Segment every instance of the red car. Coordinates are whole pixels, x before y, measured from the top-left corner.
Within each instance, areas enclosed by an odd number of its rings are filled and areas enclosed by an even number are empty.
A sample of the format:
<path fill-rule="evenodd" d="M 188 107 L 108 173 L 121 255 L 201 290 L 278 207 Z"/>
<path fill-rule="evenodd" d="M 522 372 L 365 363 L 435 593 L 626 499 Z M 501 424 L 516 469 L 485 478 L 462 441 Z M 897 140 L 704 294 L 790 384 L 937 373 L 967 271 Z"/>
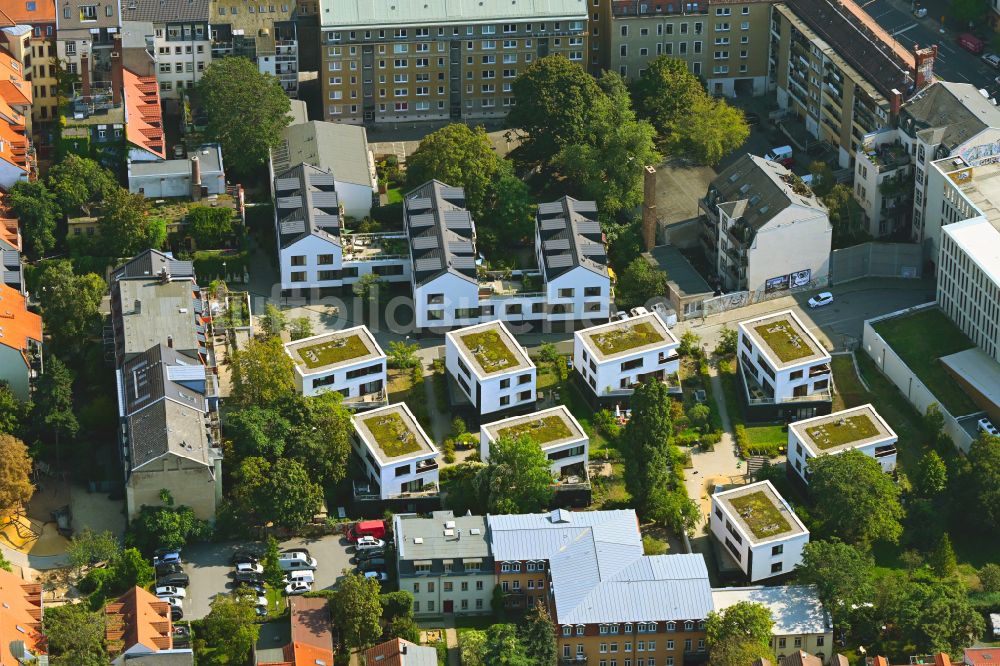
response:
<path fill-rule="evenodd" d="M 353 526 L 347 533 L 347 538 L 350 542 L 355 543 L 363 536 L 371 536 L 377 539 L 383 539 L 386 532 L 384 521 L 378 520 L 369 520 L 365 521 L 360 521 Z"/>

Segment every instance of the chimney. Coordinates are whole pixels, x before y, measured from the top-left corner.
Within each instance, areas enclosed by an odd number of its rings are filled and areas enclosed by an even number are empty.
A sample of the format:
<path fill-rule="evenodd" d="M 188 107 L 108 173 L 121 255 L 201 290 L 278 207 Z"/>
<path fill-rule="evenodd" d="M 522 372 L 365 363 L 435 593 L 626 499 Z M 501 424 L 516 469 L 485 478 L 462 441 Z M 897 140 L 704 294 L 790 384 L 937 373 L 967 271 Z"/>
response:
<path fill-rule="evenodd" d="M 938 49 L 938 45 L 932 45 L 921 48 L 914 44 L 913 51 L 915 58 L 916 67 L 915 76 L 915 86 L 918 91 L 932 82 L 934 64 L 937 57 Z"/>
<path fill-rule="evenodd" d="M 89 56 L 86 52 L 81 55 L 81 71 L 82 93 L 83 97 L 89 97 L 91 94 L 91 78 L 89 60 Z"/>
<path fill-rule="evenodd" d="M 401 642 L 400 647 L 400 654 L 402 655 L 406 655 L 407 653 L 407 646 L 406 644 Z"/>
<path fill-rule="evenodd" d="M 116 34 L 114 38 L 114 43 L 111 54 L 111 77 L 113 102 L 116 106 L 122 103 L 124 83 L 122 56 L 122 51 L 121 34 Z"/>
<path fill-rule="evenodd" d="M 191 181 L 190 186 L 190 195 L 193 201 L 199 201 L 201 196 L 201 188 L 202 182 L 200 170 L 200 162 L 198 156 L 195 155 L 190 158 L 191 173 L 190 177 Z"/>
<path fill-rule="evenodd" d="M 651 251 L 655 245 L 657 220 L 656 215 L 656 169 L 648 164 L 645 168 L 643 188 L 644 192 L 644 197 L 642 213 L 642 238 L 645 251 Z"/>

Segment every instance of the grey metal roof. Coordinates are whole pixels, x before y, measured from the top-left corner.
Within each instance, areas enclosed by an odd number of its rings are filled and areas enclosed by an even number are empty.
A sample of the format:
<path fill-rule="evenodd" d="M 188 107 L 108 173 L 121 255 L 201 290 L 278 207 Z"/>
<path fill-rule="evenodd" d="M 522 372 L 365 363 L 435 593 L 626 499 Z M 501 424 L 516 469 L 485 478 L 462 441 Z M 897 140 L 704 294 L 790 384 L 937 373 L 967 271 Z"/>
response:
<path fill-rule="evenodd" d="M 156 23 L 178 22 L 187 21 L 192 22 L 209 20 L 211 0 L 122 0 L 120 4 L 122 21 L 148 21 Z"/>
<path fill-rule="evenodd" d="M 333 173 L 308 164 L 302 163 L 277 175 L 274 180 L 276 220 L 282 249 L 286 248 L 310 234 L 340 247 L 341 224 L 339 200 L 335 190 Z"/>
<path fill-rule="evenodd" d="M 281 141 L 271 154 L 275 173 L 279 173 L 301 163 L 306 163 L 332 173 L 337 181 L 368 186 L 372 185 L 366 129 L 360 126 L 319 121 L 311 121 L 288 126 L 283 131 Z"/>
<path fill-rule="evenodd" d="M 125 664 L 129 666 L 193 666 L 193 652 L 189 649 L 175 649 L 171 650 L 163 650 L 146 654 L 127 654 L 123 655 Z"/>
<path fill-rule="evenodd" d="M 169 254 L 156 250 L 150 249 L 139 254 L 115 270 L 112 276 L 112 281 L 138 279 L 161 275 L 165 271 L 171 279 L 194 278 L 194 271 L 193 262 L 176 260 Z"/>
<path fill-rule="evenodd" d="M 205 415 L 197 409 L 168 400 L 161 400 L 127 418 L 129 437 L 131 471 L 136 471 L 149 462 L 171 454 L 208 466 L 212 465 Z"/>
<path fill-rule="evenodd" d="M 190 175 L 192 162 L 191 158 L 197 156 L 199 160 L 200 171 L 203 177 L 207 175 L 223 173 L 221 147 L 217 144 L 207 144 L 200 147 L 186 158 L 157 161 L 145 161 L 129 162 L 129 174 L 134 177 L 159 177 L 175 175 Z"/>
<path fill-rule="evenodd" d="M 456 516 L 450 511 L 434 511 L 431 518 L 423 518 L 418 516 L 396 514 L 394 532 L 396 536 L 397 552 L 400 560 L 416 560 L 486 558 L 490 556 L 490 551 L 486 521 L 483 516 Z"/>
<path fill-rule="evenodd" d="M 199 311 L 202 306 L 193 293 L 191 283 L 178 281 L 166 282 L 147 278 L 143 280 L 121 280 L 115 285 L 121 305 L 120 312 L 116 312 L 116 333 L 119 337 L 119 351 L 126 357 L 144 352 L 156 345 L 170 343 L 174 349 L 193 358 L 197 356 L 203 345 L 199 343 Z"/>
<path fill-rule="evenodd" d="M 122 367 L 122 403 L 125 416 L 130 415 L 162 399 L 172 400 L 203 412 L 207 411 L 205 396 L 207 374 L 205 366 L 195 360 L 161 344 L 154 347 L 126 361 Z"/>
<path fill-rule="evenodd" d="M 548 281 L 579 266 L 586 268 L 604 277 L 608 277 L 607 258 L 603 235 L 597 217 L 597 207 L 594 201 L 580 201 L 567 196 L 556 201 L 539 204 L 536 216 L 539 236 L 542 242 L 543 270 Z"/>
<path fill-rule="evenodd" d="M 504 21 L 522 20 L 571 19 L 586 20 L 587 6 L 585 0 L 431 0 L 421 3 L 400 2 L 391 0 L 322 0 L 320 7 L 322 27 L 354 27 L 370 25 L 388 26 L 413 24 L 426 25 L 445 23 L 489 20 Z"/>
<path fill-rule="evenodd" d="M 902 111 L 902 123 L 905 128 L 912 121 L 911 130 L 917 132 L 931 129 L 936 130 L 932 143 L 944 143 L 949 150 L 971 138 L 988 127 L 1000 128 L 1000 109 L 992 104 L 971 84 L 937 81 L 920 92 L 905 104 Z"/>
<path fill-rule="evenodd" d="M 443 274 L 449 272 L 471 282 L 477 282 L 475 262 L 475 226 L 470 214 L 465 208 L 465 195 L 463 189 L 449 186 L 436 180 L 431 180 L 410 192 L 405 198 L 405 218 L 413 266 L 413 280 L 416 285 L 426 284 Z"/>
<path fill-rule="evenodd" d="M 721 611 L 741 601 L 763 604 L 769 609 L 774 623 L 771 633 L 776 636 L 787 635 L 822 634 L 831 629 L 830 618 L 820 602 L 816 586 L 800 585 L 789 585 L 785 586 L 763 586 L 724 588 L 713 589 L 712 594 L 715 611 Z"/>

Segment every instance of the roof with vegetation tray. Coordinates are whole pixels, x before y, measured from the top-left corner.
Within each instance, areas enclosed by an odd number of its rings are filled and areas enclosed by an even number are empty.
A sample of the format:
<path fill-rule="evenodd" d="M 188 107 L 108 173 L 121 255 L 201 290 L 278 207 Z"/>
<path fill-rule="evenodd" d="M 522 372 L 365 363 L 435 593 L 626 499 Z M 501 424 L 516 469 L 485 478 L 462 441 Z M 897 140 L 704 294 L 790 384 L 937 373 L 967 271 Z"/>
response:
<path fill-rule="evenodd" d="M 626 355 L 649 351 L 668 346 L 676 346 L 680 343 L 655 312 L 601 325 L 580 331 L 576 334 L 594 357 L 600 362 Z"/>
<path fill-rule="evenodd" d="M 745 336 L 749 337 L 755 346 L 762 351 L 776 368 L 795 365 L 812 360 L 829 359 L 829 355 L 824 347 L 808 330 L 791 310 L 741 322 L 739 326 Z"/>
<path fill-rule="evenodd" d="M 798 439 L 815 455 L 840 453 L 845 450 L 898 439 L 896 434 L 870 403 L 830 414 L 792 423 L 789 427 Z"/>
<path fill-rule="evenodd" d="M 358 435 L 380 462 L 386 463 L 400 459 L 423 457 L 436 454 L 437 450 L 417 421 L 405 403 L 397 403 L 385 407 L 360 413 L 351 418 Z"/>
<path fill-rule="evenodd" d="M 764 481 L 715 494 L 714 498 L 726 509 L 732 519 L 741 526 L 741 530 L 753 543 L 758 543 L 791 537 L 808 532 L 802 523 L 769 482 Z"/>
<path fill-rule="evenodd" d="M 384 353 L 365 326 L 361 326 L 311 337 L 285 344 L 286 351 L 296 364 L 296 369 L 303 375 L 314 374 L 345 366 L 385 357 Z"/>
<path fill-rule="evenodd" d="M 447 334 L 454 342 L 456 347 L 466 361 L 470 361 L 473 371 L 481 378 L 503 373 L 510 373 L 535 367 L 509 331 L 501 322 L 493 321 L 452 331 Z"/>
<path fill-rule="evenodd" d="M 543 449 L 581 440 L 587 437 L 580 425 L 564 405 L 527 415 L 517 416 L 485 425 L 484 429 L 491 440 L 496 440 L 502 437 L 518 438 L 527 435 Z"/>

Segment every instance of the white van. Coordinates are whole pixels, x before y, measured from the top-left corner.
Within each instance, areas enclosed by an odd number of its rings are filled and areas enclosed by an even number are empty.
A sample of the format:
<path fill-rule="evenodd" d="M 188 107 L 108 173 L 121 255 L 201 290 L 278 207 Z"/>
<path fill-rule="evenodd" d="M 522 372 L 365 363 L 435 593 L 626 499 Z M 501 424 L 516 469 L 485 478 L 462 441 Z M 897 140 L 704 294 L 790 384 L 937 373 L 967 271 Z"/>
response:
<path fill-rule="evenodd" d="M 791 167 L 794 163 L 792 147 L 787 145 L 773 148 L 764 156 L 764 159 L 781 164 L 787 167 Z"/>
<path fill-rule="evenodd" d="M 304 570 L 291 571 L 287 573 L 285 578 L 288 583 L 294 583 L 299 582 L 311 584 L 315 582 L 314 575 L 314 571 L 306 569 Z"/>
<path fill-rule="evenodd" d="M 279 567 L 286 572 L 290 571 L 313 570 L 317 569 L 317 563 L 315 559 L 310 557 L 306 553 L 299 551 L 280 554 L 278 561 Z"/>

